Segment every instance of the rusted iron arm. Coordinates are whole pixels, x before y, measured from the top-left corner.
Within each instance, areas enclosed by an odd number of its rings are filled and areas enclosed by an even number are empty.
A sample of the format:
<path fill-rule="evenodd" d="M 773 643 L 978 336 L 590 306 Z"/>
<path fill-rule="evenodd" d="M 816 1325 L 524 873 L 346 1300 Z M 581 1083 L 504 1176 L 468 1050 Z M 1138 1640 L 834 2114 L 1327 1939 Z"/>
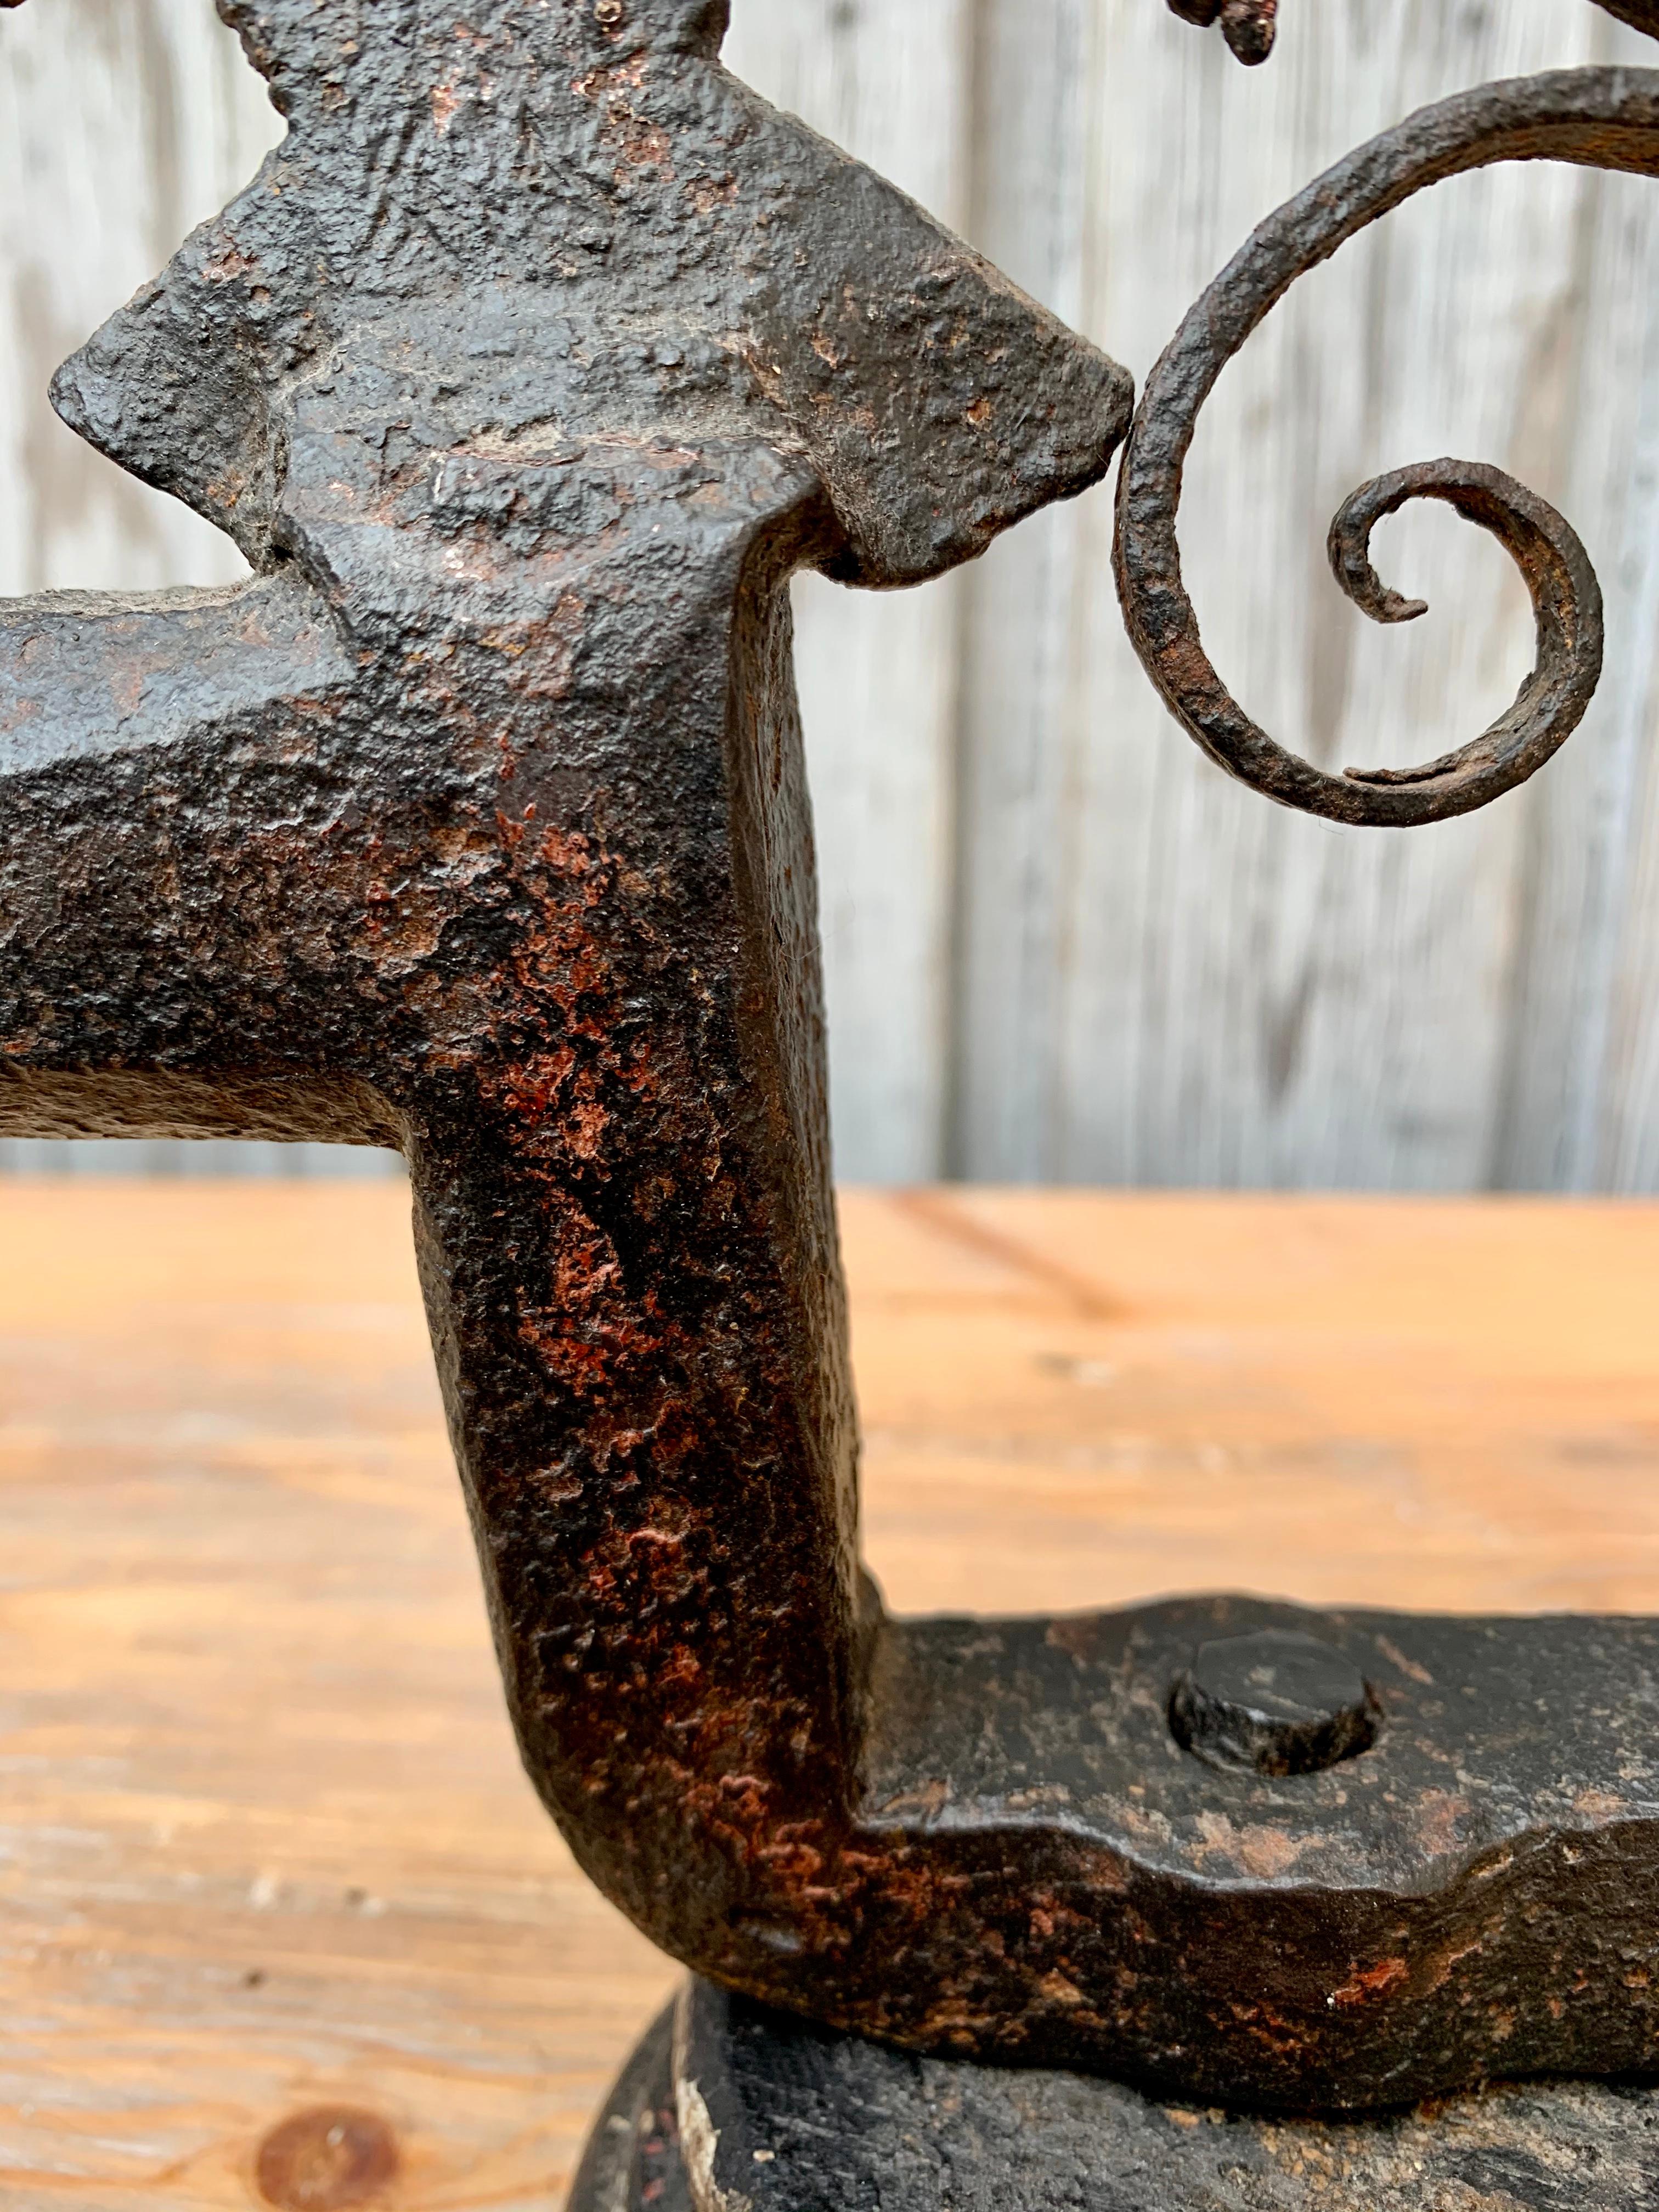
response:
<path fill-rule="evenodd" d="M 1614 2071 L 1644 2062 L 1659 2028 L 1659 1638 L 1642 1623 L 1448 1624 L 1302 1615 L 1223 1600 L 1068 1622 L 891 1624 L 858 1573 L 856 1443 L 829 1167 L 811 837 L 790 659 L 787 578 L 803 565 L 877 587 L 939 574 L 1030 511 L 1099 480 L 1128 421 L 1129 380 L 894 191 L 724 73 L 717 0 L 480 0 L 464 21 L 425 0 L 220 0 L 291 128 L 253 185 L 59 374 L 59 411 L 106 454 L 230 531 L 258 574 L 238 592 L 0 605 L 0 1127 L 16 1134 L 251 1134 L 398 1142 L 408 1157 L 437 1359 L 526 1766 L 584 1867 L 657 1942 L 724 1985 L 921 2049 L 1101 2069 L 1221 2103 L 1364 2109 L 1521 2068 Z M 1498 148 L 1646 167 L 1653 140 L 1650 80 L 1586 75 L 1491 95 L 1464 124 L 1406 126 L 1328 216 L 1297 216 L 1291 254 Z M 1286 271 L 1248 255 L 1214 301 L 1216 339 L 1165 358 L 1125 474 L 1127 523 L 1157 550 L 1204 381 Z M 1499 484 L 1439 477 L 1431 488 L 1487 515 L 1540 573 L 1544 623 L 1580 652 L 1590 595 L 1554 520 Z M 1282 1729 L 1232 1711 L 1239 1635 L 1309 1640 L 1338 1705 Z M 1407 483 L 1353 507 L 1338 547 L 1358 593 L 1388 612 L 1364 557 L 1367 528 Z M 1161 553 L 1137 583 L 1140 639 L 1164 639 L 1179 576 Z M 1364 819 L 1444 805 L 1437 787 L 1353 784 Z M 1479 775 L 1532 763 L 1560 720 L 1549 702 Z M 1188 705 L 1194 633 L 1159 668 Z"/>

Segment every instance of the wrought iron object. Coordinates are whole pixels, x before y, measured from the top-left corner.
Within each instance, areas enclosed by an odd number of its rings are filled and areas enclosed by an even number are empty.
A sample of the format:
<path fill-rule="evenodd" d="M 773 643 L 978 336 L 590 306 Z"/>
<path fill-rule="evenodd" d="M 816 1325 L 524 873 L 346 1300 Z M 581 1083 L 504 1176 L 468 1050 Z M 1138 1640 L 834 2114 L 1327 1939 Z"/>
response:
<path fill-rule="evenodd" d="M 1171 11 L 1187 21 L 1206 27 L 1219 23 L 1227 43 L 1236 57 L 1248 66 L 1258 65 L 1271 55 L 1276 37 L 1279 0 L 1167 0 Z"/>
<path fill-rule="evenodd" d="M 1145 2094 L 1257 2112 L 1362 2114 L 1514 2076 L 1631 2075 L 1659 2064 L 1659 1626 L 1633 1620 L 1453 1621 L 1303 1613 L 1225 1599 L 1057 1621 L 894 1623 L 859 1570 L 855 1429 L 828 1162 L 811 836 L 793 686 L 787 581 L 802 566 L 877 587 L 936 576 L 1027 514 L 1099 481 L 1124 435 L 1117 568 L 1131 635 L 1174 714 L 1216 761 L 1277 800 L 1348 821 L 1402 827 L 1477 807 L 1534 774 L 1577 724 L 1601 672 L 1600 592 L 1569 525 L 1497 470 L 1441 461 L 1366 486 L 1332 530 L 1338 580 L 1377 620 L 1415 614 L 1369 566 L 1374 524 L 1411 496 L 1443 498 L 1507 545 L 1534 592 L 1540 658 L 1515 707 L 1475 744 L 1415 772 L 1327 775 L 1286 754 L 1236 707 L 1206 658 L 1182 580 L 1175 520 L 1194 418 L 1225 362 L 1300 273 L 1426 184 L 1494 161 L 1547 158 L 1659 174 L 1659 72 L 1577 70 L 1461 95 L 1365 146 L 1263 226 L 1200 303 L 1151 377 L 1132 431 L 1130 380 L 893 191 L 721 70 L 722 0 L 218 0 L 290 128 L 252 185 L 58 374 L 58 411 L 106 454 L 227 529 L 256 571 L 246 586 L 133 599 L 58 595 L 0 605 L 0 1131 L 20 1134 L 246 1136 L 398 1144 L 408 1158 L 434 1340 L 525 1764 L 584 1868 L 652 1938 L 744 2004 L 693 1990 L 673 2060 L 653 2041 L 617 2107 L 628 2155 L 591 2166 L 583 2202 L 852 2203 L 753 2136 L 756 2051 L 831 2117 L 878 2091 L 927 2136 L 946 2060 L 1097 2072 L 1126 2089 L 953 2075 L 989 2140 L 1164 2143 Z M 1589 2090 L 1480 2102 L 1468 2125 L 1511 2162 L 1546 2124 L 1638 2165 L 1658 2116 L 1646 2098 Z M 1191 2142 L 1168 2188 L 1197 2188 L 1210 2151 L 1262 2176 L 1339 2138 L 1253 2122 Z M 1253 60 L 1272 42 L 1273 5 L 1181 0 Z M 669 2074 L 685 2149 L 639 2164 Z M 762 2021 L 755 2002 L 899 2048 L 905 2058 Z M 1001 2203 L 1053 2197 L 988 2150 Z M 1343 2205 L 1394 2203 L 1370 2151 Z M 1659 31 L 1659 3 L 1612 10 Z"/>

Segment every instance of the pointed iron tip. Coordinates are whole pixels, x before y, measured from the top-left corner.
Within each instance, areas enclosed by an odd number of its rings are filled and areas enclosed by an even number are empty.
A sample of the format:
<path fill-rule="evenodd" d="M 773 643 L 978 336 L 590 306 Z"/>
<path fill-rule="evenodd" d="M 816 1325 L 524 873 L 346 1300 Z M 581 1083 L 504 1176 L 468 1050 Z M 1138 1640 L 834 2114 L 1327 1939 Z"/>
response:
<path fill-rule="evenodd" d="M 1235 56 L 1248 67 L 1258 65 L 1268 59 L 1275 43 L 1279 0 L 1225 0 L 1220 14 L 1224 39 Z"/>

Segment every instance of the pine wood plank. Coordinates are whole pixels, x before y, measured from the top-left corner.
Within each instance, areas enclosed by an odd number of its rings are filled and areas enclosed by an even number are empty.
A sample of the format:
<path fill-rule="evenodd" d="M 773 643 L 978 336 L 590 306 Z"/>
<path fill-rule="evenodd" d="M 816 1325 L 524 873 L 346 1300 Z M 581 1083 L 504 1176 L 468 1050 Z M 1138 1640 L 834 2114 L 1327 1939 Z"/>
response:
<path fill-rule="evenodd" d="M 386 2212 L 552 2212 L 605 2083 L 674 1974 L 586 1887 L 533 1802 L 513 1758 L 416 1304 L 404 1197 L 381 1186 L 126 1185 L 0 1183 L 0 2204 L 31 2212 L 246 2212 L 270 2131 L 323 2107 L 366 2110 L 395 2138 L 399 2177 L 372 2200 Z M 1249 1587 L 1308 1599 L 1475 1607 L 1659 1607 L 1659 1206 L 924 1193 L 847 1198 L 845 1219 L 866 1429 L 869 1553 L 894 1604 L 908 1610 L 1081 1607 L 1191 1587 Z"/>

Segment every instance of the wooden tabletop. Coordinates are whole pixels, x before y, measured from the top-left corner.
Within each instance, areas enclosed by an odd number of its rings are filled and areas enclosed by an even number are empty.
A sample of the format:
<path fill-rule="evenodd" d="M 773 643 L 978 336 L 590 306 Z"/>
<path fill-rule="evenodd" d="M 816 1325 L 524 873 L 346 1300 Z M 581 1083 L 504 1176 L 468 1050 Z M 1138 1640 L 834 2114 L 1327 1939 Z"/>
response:
<path fill-rule="evenodd" d="M 273 2203 L 295 2212 L 369 2203 L 392 2212 L 554 2212 L 594 2106 L 675 1972 L 580 1881 L 519 1772 L 506 1727 L 416 1300 L 404 1196 L 395 1186 L 118 1184 L 0 1184 L 0 2206 L 33 2212 L 197 2212 Z M 867 1439 L 868 1554 L 897 1608 L 1056 1609 L 1217 1586 L 1322 1601 L 1492 1609 L 1659 1607 L 1659 1208 L 1645 1206 L 925 1194 L 847 1198 L 844 1209 Z M 330 2193 L 313 2177 L 356 2156 L 376 2191 Z"/>

